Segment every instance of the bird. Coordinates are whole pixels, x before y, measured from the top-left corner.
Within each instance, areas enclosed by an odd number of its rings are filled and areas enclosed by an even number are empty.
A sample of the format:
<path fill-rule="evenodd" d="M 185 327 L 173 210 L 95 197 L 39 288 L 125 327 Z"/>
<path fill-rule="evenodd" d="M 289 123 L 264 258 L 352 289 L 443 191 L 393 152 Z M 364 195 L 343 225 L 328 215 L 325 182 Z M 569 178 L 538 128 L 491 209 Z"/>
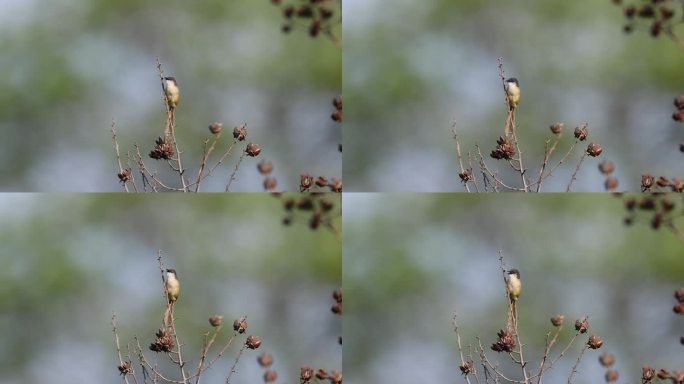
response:
<path fill-rule="evenodd" d="M 515 119 L 514 110 L 518 105 L 520 101 L 521 95 L 520 87 L 517 78 L 512 77 L 505 80 L 504 86 L 509 106 L 509 113 L 505 129 L 505 136 L 510 138 L 513 134 L 513 130 L 515 123 Z"/>
<path fill-rule="evenodd" d="M 166 99 L 169 108 L 168 113 L 167 124 L 165 128 L 165 135 L 167 136 L 171 135 L 173 128 L 175 124 L 175 118 L 174 113 L 175 109 L 178 105 L 180 98 L 180 90 L 177 82 L 175 77 L 162 77 L 162 86 Z"/>
<path fill-rule="evenodd" d="M 170 326 L 172 319 L 173 307 L 174 303 L 178 300 L 180 292 L 180 283 L 176 273 L 175 269 L 166 269 L 166 273 L 165 284 L 167 296 L 167 308 L 164 317 L 164 322 L 166 326 Z"/>
<path fill-rule="evenodd" d="M 516 269 L 510 269 L 507 273 L 506 279 L 507 289 L 511 305 L 510 322 L 515 323 L 517 320 L 517 314 L 516 303 L 521 293 L 521 288 L 522 286 L 520 276 L 520 272 Z"/>

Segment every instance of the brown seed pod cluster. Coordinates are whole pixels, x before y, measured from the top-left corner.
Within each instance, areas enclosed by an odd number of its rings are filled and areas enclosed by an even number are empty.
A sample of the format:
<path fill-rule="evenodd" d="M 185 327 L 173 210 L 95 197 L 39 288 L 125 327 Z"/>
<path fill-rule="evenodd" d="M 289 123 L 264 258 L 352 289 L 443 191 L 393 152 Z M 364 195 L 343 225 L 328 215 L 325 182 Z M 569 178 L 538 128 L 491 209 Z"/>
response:
<path fill-rule="evenodd" d="M 515 154 L 515 148 L 512 139 L 508 138 L 499 137 L 496 148 L 491 152 L 490 156 L 495 159 L 499 160 L 500 159 L 511 160 Z"/>
<path fill-rule="evenodd" d="M 509 330 L 500 330 L 497 334 L 498 338 L 496 342 L 492 344 L 491 349 L 497 352 L 512 352 L 516 345 L 514 335 L 512 331 L 508 329 Z"/>
<path fill-rule="evenodd" d="M 615 166 L 613 162 L 608 160 L 605 160 L 600 163 L 598 167 L 600 172 L 605 176 L 604 187 L 606 191 L 613 191 L 618 188 L 619 183 L 617 178 L 612 175 L 615 169 Z"/>
<path fill-rule="evenodd" d="M 281 28 L 282 33 L 288 33 L 300 26 L 304 26 L 311 37 L 316 37 L 322 34 L 332 34 L 332 27 L 341 22 L 341 0 L 309 0 L 296 2 L 279 0 L 271 0 L 271 3 L 280 7 L 284 22 Z"/>
<path fill-rule="evenodd" d="M 300 175 L 300 192 L 310 191 L 311 189 L 315 189 L 319 191 L 324 188 L 328 187 L 330 192 L 341 193 L 343 185 L 342 179 L 334 176 L 329 180 L 324 176 L 315 177 L 308 173 L 309 172 L 305 172 Z"/>
<path fill-rule="evenodd" d="M 159 329 L 156 333 L 156 338 L 154 342 L 149 346 L 149 349 L 155 352 L 171 352 L 174 346 L 173 336 L 170 330 L 164 329 Z"/>
<path fill-rule="evenodd" d="M 277 186 L 277 182 L 276 178 L 270 175 L 274 168 L 273 163 L 267 160 L 263 160 L 257 164 L 257 168 L 260 174 L 264 176 L 263 186 L 265 191 L 274 191 Z"/>
<path fill-rule="evenodd" d="M 282 196 L 281 194 L 273 194 L 280 199 L 285 213 L 282 223 L 287 226 L 299 221 L 304 221 L 300 216 L 304 216 L 309 226 L 312 230 L 316 230 L 321 227 L 337 232 L 334 219 L 341 214 L 340 209 L 333 200 L 332 195 L 318 192 L 313 192 L 310 194 L 297 197 Z"/>
<path fill-rule="evenodd" d="M 333 103 L 332 103 L 335 109 L 331 116 L 331 119 L 339 123 L 342 123 L 343 118 L 342 107 L 342 98 L 339 96 L 333 99 Z"/>
<path fill-rule="evenodd" d="M 159 137 L 155 142 L 155 146 L 153 150 L 149 153 L 149 157 L 156 160 L 162 159 L 167 160 L 171 159 L 174 153 L 174 151 L 171 139 L 166 137 Z"/>

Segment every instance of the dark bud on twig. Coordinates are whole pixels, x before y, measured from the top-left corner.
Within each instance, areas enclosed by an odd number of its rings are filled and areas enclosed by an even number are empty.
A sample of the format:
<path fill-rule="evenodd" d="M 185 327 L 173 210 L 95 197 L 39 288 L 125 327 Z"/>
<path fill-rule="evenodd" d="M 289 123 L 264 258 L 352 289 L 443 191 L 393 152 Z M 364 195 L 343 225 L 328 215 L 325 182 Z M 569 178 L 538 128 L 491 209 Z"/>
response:
<path fill-rule="evenodd" d="M 550 126 L 550 129 L 552 133 L 557 135 L 562 133 L 562 131 L 564 127 L 564 123 L 560 122 L 556 122 Z"/>
<path fill-rule="evenodd" d="M 317 212 L 313 213 L 309 221 L 309 225 L 312 230 L 315 230 L 319 228 L 322 221 L 322 217 L 320 212 Z"/>
<path fill-rule="evenodd" d="M 681 336 L 680 339 L 680 344 L 684 345 L 684 336 Z"/>
<path fill-rule="evenodd" d="M 323 212 L 328 212 L 334 208 L 334 203 L 331 202 L 326 200 L 321 200 L 320 199 L 319 204 Z"/>
<path fill-rule="evenodd" d="M 674 106 L 678 109 L 684 109 L 684 94 L 683 94 L 674 99 Z"/>
<path fill-rule="evenodd" d="M 271 177 L 266 177 L 264 180 L 263 184 L 265 190 L 270 191 L 274 190 L 277 186 L 277 181 L 275 178 Z"/>
<path fill-rule="evenodd" d="M 608 367 L 612 366 L 615 362 L 615 358 L 613 354 L 608 352 L 604 352 L 599 358 L 599 361 L 603 367 Z"/>
<path fill-rule="evenodd" d="M 342 336 L 339 336 L 338 339 L 338 344 L 341 345 L 342 345 Z"/>
<path fill-rule="evenodd" d="M 335 314 L 338 315 L 342 315 L 342 303 L 338 303 L 340 302 L 336 303 L 331 307 L 331 311 Z"/>
<path fill-rule="evenodd" d="M 268 369 L 264 373 L 264 382 L 275 382 L 277 379 L 277 375 L 276 371 Z"/>
<path fill-rule="evenodd" d="M 680 303 L 684 303 L 684 287 L 682 287 L 674 292 L 674 296 L 676 300 Z"/>
<path fill-rule="evenodd" d="M 657 377 L 662 380 L 668 379 L 670 376 L 669 371 L 666 369 L 662 368 L 660 369 L 659 369 L 657 373 Z"/>
<path fill-rule="evenodd" d="M 473 373 L 474 369 L 473 362 L 469 360 L 470 361 L 467 361 L 463 364 L 459 366 L 460 371 L 461 369 L 462 374 L 467 376 L 469 374 Z"/>
<path fill-rule="evenodd" d="M 174 343 L 172 335 L 170 331 L 161 329 L 156 332 L 156 338 L 154 342 L 149 346 L 149 349 L 155 352 L 169 352 L 174 348 Z"/>
<path fill-rule="evenodd" d="M 642 210 L 651 210 L 655 209 L 655 201 L 650 198 L 646 197 L 642 199 L 639 202 L 638 208 Z"/>
<path fill-rule="evenodd" d="M 214 315 L 209 318 L 209 322 L 211 326 L 216 327 L 220 326 L 221 325 L 223 320 L 223 316 L 219 315 Z"/>
<path fill-rule="evenodd" d="M 159 137 L 155 142 L 156 144 L 154 149 L 149 153 L 149 157 L 157 160 L 162 159 L 167 160 L 171 158 L 174 153 L 172 142 L 170 138 L 165 138 Z"/>
<path fill-rule="evenodd" d="M 245 332 L 248 326 L 245 316 L 235 320 L 233 324 L 233 330 L 241 334 Z"/>
<path fill-rule="evenodd" d="M 641 175 L 641 185 L 642 191 L 643 191 L 647 190 L 654 186 L 655 178 L 653 175 L 647 173 Z"/>
<path fill-rule="evenodd" d="M 491 152 L 490 156 L 495 159 L 504 159 L 508 160 L 512 159 L 515 154 L 515 148 L 512 139 L 500 137 L 497 141 L 497 147 Z"/>
<path fill-rule="evenodd" d="M 298 209 L 304 211 L 309 211 L 313 209 L 314 208 L 314 204 L 311 198 L 303 198 L 298 201 L 297 206 Z"/>
<path fill-rule="evenodd" d="M 684 110 L 682 109 L 678 109 L 680 110 L 675 111 L 672 116 L 673 120 L 679 122 L 684 122 Z"/>
<path fill-rule="evenodd" d="M 553 316 L 550 320 L 553 326 L 558 327 L 562 326 L 564 322 L 565 317 L 561 314 L 556 314 L 558 315 Z"/>
<path fill-rule="evenodd" d="M 587 124 L 583 124 L 580 126 L 575 128 L 574 133 L 575 138 L 579 139 L 580 141 L 584 141 L 588 136 L 589 132 L 588 131 L 588 126 Z"/>
<path fill-rule="evenodd" d="M 121 375 L 125 376 L 126 375 L 132 373 L 132 363 L 129 361 L 127 361 L 117 367 Z"/>
<path fill-rule="evenodd" d="M 338 303 L 342 303 L 342 292 L 341 288 L 339 288 L 334 291 L 333 292 L 333 299 Z M 683 291 L 684 289 L 684 288 L 682 289 Z"/>
<path fill-rule="evenodd" d="M 586 333 L 589 328 L 589 323 L 586 317 L 581 319 L 576 320 L 575 325 L 575 329 L 580 333 Z"/>
<path fill-rule="evenodd" d="M 511 330 L 501 330 L 497 333 L 498 339 L 491 347 L 491 349 L 497 352 L 512 352 L 516 345 L 513 333 Z"/>
<path fill-rule="evenodd" d="M 336 110 L 342 110 L 343 108 L 342 98 L 340 97 L 336 97 L 334 98 L 333 99 L 333 106 L 334 106 Z M 681 97 L 683 98 L 683 102 L 684 104 L 684 95 L 682 96 Z"/>
<path fill-rule="evenodd" d="M 651 225 L 652 229 L 656 230 L 659 229 L 662 224 L 663 220 L 663 214 L 660 212 L 656 212 L 652 218 L 651 221 Z"/>
<path fill-rule="evenodd" d="M 262 342 L 261 341 L 259 337 L 255 335 L 251 335 L 247 337 L 245 344 L 249 349 L 255 349 L 259 348 Z"/>
<path fill-rule="evenodd" d="M 684 303 L 680 302 L 674 305 L 673 310 L 675 313 L 680 315 L 684 314 Z"/>
<path fill-rule="evenodd" d="M 459 173 L 459 176 L 462 182 L 465 183 L 466 183 L 473 180 L 473 176 L 472 171 L 471 169 L 467 169 L 463 172 Z"/>
<path fill-rule="evenodd" d="M 247 131 L 246 126 L 247 125 L 243 124 L 238 127 L 235 127 L 233 131 L 233 136 L 236 140 L 241 141 L 245 140 L 247 136 Z"/>
<path fill-rule="evenodd" d="M 679 144 L 679 148 L 680 152 L 684 152 L 684 141 Z"/>
<path fill-rule="evenodd" d="M 598 144 L 591 142 L 588 146 L 586 152 L 589 156 L 595 157 L 599 156 L 602 152 L 603 151 L 602 147 Z"/>
<path fill-rule="evenodd" d="M 606 160 L 603 160 L 599 165 L 599 169 L 602 174 L 607 175 L 612 173 L 615 169 L 614 163 L 610 161 Z"/>
<path fill-rule="evenodd" d="M 655 16 L 655 12 L 652 6 L 650 5 L 644 5 L 639 9 L 638 14 L 638 16 L 644 18 L 651 18 Z"/>
<path fill-rule="evenodd" d="M 611 191 L 615 190 L 618 186 L 619 183 L 617 178 L 613 177 L 614 176 L 611 176 L 607 177 L 604 183 L 604 186 L 607 191 Z"/>
<path fill-rule="evenodd" d="M 312 367 L 305 365 L 300 368 L 300 382 L 302 383 L 306 383 L 310 381 L 314 375 L 314 371 Z"/>
<path fill-rule="evenodd" d="M 131 170 L 130 168 L 126 168 L 121 172 L 117 174 L 117 175 L 119 179 L 122 183 L 125 183 L 131 180 Z"/>
<path fill-rule="evenodd" d="M 619 373 L 616 370 L 612 369 L 608 369 L 605 374 L 605 378 L 606 382 L 615 382 L 617 381 L 619 377 Z"/>
<path fill-rule="evenodd" d="M 322 368 L 321 368 L 317 370 L 315 376 L 318 380 L 324 380 L 328 378 L 328 374 L 326 370 Z"/>
<path fill-rule="evenodd" d="M 331 114 L 331 118 L 333 121 L 341 123 L 343 120 L 343 114 L 341 110 L 336 110 Z"/>
<path fill-rule="evenodd" d="M 209 130 L 212 134 L 217 134 L 221 132 L 223 128 L 223 124 L 219 122 L 214 122 L 208 126 Z"/>
<path fill-rule="evenodd" d="M 273 361 L 273 357 L 269 353 L 265 352 L 258 357 L 258 362 L 261 367 L 268 367 L 272 365 Z"/>
<path fill-rule="evenodd" d="M 642 367 L 642 382 L 650 382 L 655 376 L 655 369 L 650 365 L 646 365 Z"/>
<path fill-rule="evenodd" d="M 272 172 L 273 168 L 273 165 L 271 161 L 265 160 L 260 161 L 257 166 L 259 172 L 263 175 L 266 175 Z"/>
<path fill-rule="evenodd" d="M 261 151 L 261 148 L 256 144 L 251 142 L 247 144 L 245 151 L 246 154 L 251 157 L 255 157 L 259 155 Z"/>
<path fill-rule="evenodd" d="M 300 192 L 303 192 L 307 190 L 312 186 L 314 179 L 308 172 L 307 172 L 300 175 Z"/>
<path fill-rule="evenodd" d="M 673 192 L 683 192 L 684 190 L 684 179 L 674 178 L 671 183 L 671 188 Z"/>
<path fill-rule="evenodd" d="M 595 335 L 591 335 L 587 341 L 587 345 L 592 349 L 598 349 L 603 345 L 603 341 L 600 337 Z"/>

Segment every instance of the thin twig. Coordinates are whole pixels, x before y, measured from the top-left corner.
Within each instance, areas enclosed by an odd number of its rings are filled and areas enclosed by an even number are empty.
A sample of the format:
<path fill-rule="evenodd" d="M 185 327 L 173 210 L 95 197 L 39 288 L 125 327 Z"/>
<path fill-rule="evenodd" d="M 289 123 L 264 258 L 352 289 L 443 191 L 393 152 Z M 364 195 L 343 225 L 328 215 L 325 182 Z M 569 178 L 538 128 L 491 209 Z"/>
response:
<path fill-rule="evenodd" d="M 571 187 L 572 183 L 576 180 L 576 176 L 579 171 L 583 161 L 586 157 L 587 156 L 587 152 L 585 151 L 581 157 L 574 172 L 573 173 L 570 181 L 567 186 L 566 191 L 566 192 L 570 192 Z"/>
<path fill-rule="evenodd" d="M 240 358 L 244 352 L 244 351 L 246 347 L 246 342 L 241 348 L 232 365 L 229 373 L 226 379 L 226 384 L 230 384 L 230 379 L 232 375 L 236 372 L 236 367 Z"/>
<path fill-rule="evenodd" d="M 112 120 L 111 128 L 112 136 L 114 143 L 116 157 L 119 169 L 119 174 L 123 173 L 124 171 L 121 161 L 119 146 L 117 138 L 116 129 L 116 121 Z M 126 181 L 122 182 L 124 188 L 126 192 L 130 192 L 129 191 Z"/>
<path fill-rule="evenodd" d="M 540 192 L 541 187 L 544 179 L 543 174 L 546 168 L 549 159 L 557 147 L 558 143 L 560 142 L 561 134 L 557 134 L 554 143 L 549 147 L 550 140 L 545 141 L 545 152 L 543 162 L 539 174 L 537 182 L 536 192 Z"/>
<path fill-rule="evenodd" d="M 111 323 L 113 332 L 115 337 L 115 342 L 118 356 L 120 364 L 120 366 L 124 365 L 123 359 L 121 354 L 120 347 L 119 339 L 117 331 L 116 322 L 116 315 L 115 313 L 112 317 Z M 135 376 L 133 372 L 129 373 L 125 374 L 124 373 L 123 378 L 126 383 L 129 383 L 127 376 L 130 375 L 135 378 Z"/>
<path fill-rule="evenodd" d="M 577 372 L 577 368 L 585 351 L 588 349 L 588 345 L 585 344 L 580 353 L 576 361 L 568 378 L 567 383 L 567 384 L 571 384 L 571 382 L 573 375 Z"/>
<path fill-rule="evenodd" d="M 209 141 L 208 139 L 204 141 L 204 145 L 203 156 L 201 163 L 195 183 L 195 192 L 199 192 L 203 172 L 207 164 L 208 159 L 210 155 L 213 151 L 217 142 L 218 142 L 221 136 L 221 132 L 219 132 L 215 137 L 211 145 L 207 147 Z"/>
<path fill-rule="evenodd" d="M 225 192 L 229 192 L 231 184 L 236 178 L 236 174 L 242 161 L 246 154 L 246 151 L 243 151 L 237 163 L 236 164 L 234 169 L 230 176 L 230 177 L 225 189 Z"/>
<path fill-rule="evenodd" d="M 458 139 L 458 135 L 456 132 L 456 123 L 455 120 L 452 126 L 452 132 L 454 136 L 453 136 L 456 143 L 456 150 L 460 168 L 461 174 L 465 173 L 465 169 L 463 164 L 461 152 L 460 148 L 460 144 Z M 467 192 L 470 192 L 470 189 L 468 185 L 468 181 L 467 179 L 464 183 Z M 471 176 L 472 174 L 472 169 L 471 171 Z"/>

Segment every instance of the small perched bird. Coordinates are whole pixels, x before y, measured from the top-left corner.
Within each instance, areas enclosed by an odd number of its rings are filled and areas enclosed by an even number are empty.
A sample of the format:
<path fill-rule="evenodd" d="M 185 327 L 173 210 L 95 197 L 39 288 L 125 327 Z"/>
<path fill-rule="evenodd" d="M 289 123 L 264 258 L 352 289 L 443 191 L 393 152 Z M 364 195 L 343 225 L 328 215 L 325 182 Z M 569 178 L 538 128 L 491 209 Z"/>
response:
<path fill-rule="evenodd" d="M 521 94 L 518 80 L 515 78 L 510 78 L 505 81 L 505 89 L 508 97 L 510 109 L 515 109 L 520 101 L 520 94 Z"/>
<path fill-rule="evenodd" d="M 177 81 L 174 77 L 164 77 L 162 83 L 163 89 L 167 99 L 168 104 L 171 109 L 175 109 L 179 102 L 180 96 L 180 92 Z"/>
<path fill-rule="evenodd" d="M 166 311 L 164 317 L 164 322 L 166 326 L 170 326 L 171 322 L 174 302 L 178 299 L 180 292 L 180 285 L 175 269 L 166 269 L 166 274 L 165 283 L 167 294 L 168 302 Z"/>
<path fill-rule="evenodd" d="M 509 298 L 511 303 L 511 312 L 510 319 L 514 324 L 517 316 L 516 303 L 521 293 L 521 283 L 520 274 L 517 269 L 512 269 L 507 271 L 506 282 L 507 286 L 507 290 L 509 294 Z"/>
<path fill-rule="evenodd" d="M 505 135 L 508 139 L 513 135 L 513 131 L 515 124 L 515 109 L 520 101 L 521 93 L 518 80 L 515 78 L 510 78 L 505 81 L 504 87 L 508 98 L 509 106 L 509 113 L 505 128 Z"/>

